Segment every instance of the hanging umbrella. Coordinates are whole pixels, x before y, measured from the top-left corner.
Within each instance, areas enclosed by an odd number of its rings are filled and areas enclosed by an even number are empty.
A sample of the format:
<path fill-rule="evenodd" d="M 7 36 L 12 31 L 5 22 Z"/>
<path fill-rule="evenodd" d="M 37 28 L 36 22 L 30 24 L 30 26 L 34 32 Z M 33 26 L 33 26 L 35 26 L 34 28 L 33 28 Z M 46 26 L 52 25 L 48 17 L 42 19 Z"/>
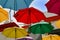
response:
<path fill-rule="evenodd" d="M 5 21 L 9 19 L 8 16 L 8 12 L 6 11 L 2 8 L 0 8 L 0 22 L 1 22 Z"/>
<path fill-rule="evenodd" d="M 47 35 L 47 36 L 42 38 L 42 40 L 60 40 L 60 36 L 56 35 Z"/>
<path fill-rule="evenodd" d="M 20 38 L 24 37 L 28 34 L 25 29 L 20 28 L 16 27 L 12 27 L 14 28 L 8 28 L 4 29 L 4 31 L 2 33 L 3 35 L 9 38 Z"/>
<path fill-rule="evenodd" d="M 29 33 L 38 34 L 42 34 L 47 33 L 52 31 L 54 27 L 49 23 L 45 23 L 44 22 L 37 24 L 30 27 L 28 31 Z"/>
<path fill-rule="evenodd" d="M 13 27 L 17 26 L 15 27 L 19 27 L 16 23 L 13 22 L 9 23 L 0 25 L 0 32 L 1 32 L 6 28 Z"/>
<path fill-rule="evenodd" d="M 34 40 L 31 38 L 20 38 L 22 39 L 17 39 L 20 40 Z"/>
<path fill-rule="evenodd" d="M 53 17 L 49 17 L 45 19 L 46 22 L 50 22 L 59 20 L 60 18 L 60 16 L 51 16 Z"/>
<path fill-rule="evenodd" d="M 28 24 L 39 22 L 42 20 L 45 20 L 45 18 L 44 14 L 40 11 L 32 7 L 30 8 L 23 9 L 18 11 L 14 16 L 18 22 L 22 22 Z"/>
<path fill-rule="evenodd" d="M 15 10 L 17 10 L 29 7 L 30 3 L 34 0 L 1 0 L 0 5 L 2 5 L 3 8 L 7 8 Z"/>
<path fill-rule="evenodd" d="M 42 22 L 41 23 L 34 25 L 29 28 L 28 31 L 29 33 L 33 33 L 33 34 L 45 34 L 45 33 L 48 33 L 52 31 L 54 27 L 50 23 Z M 42 40 L 42 35 L 40 35 L 37 40 L 39 40 L 39 38 L 40 38 L 40 40 Z M 41 38 L 40 37 L 41 37 Z"/>
<path fill-rule="evenodd" d="M 20 9 L 28 8 L 30 4 L 33 0 L 0 0 L 0 5 L 4 8 L 9 8 L 10 9 L 9 13 L 11 13 L 11 9 L 14 10 L 14 15 L 15 14 L 15 10 L 16 11 Z M 9 19 L 11 23 L 11 14 L 9 14 L 10 19 Z"/>
<path fill-rule="evenodd" d="M 49 17 L 44 20 L 44 21 L 49 22 L 56 21 L 60 19 L 60 16 L 51 16 L 53 17 Z M 29 25 L 25 26 L 21 27 L 25 29 L 29 28 Z M 58 25 L 59 23 L 60 23 L 59 21 Z M 60 25 L 59 25 L 59 26 L 60 26 Z"/>
<path fill-rule="evenodd" d="M 60 0 L 50 0 L 46 5 L 46 6 L 48 10 L 48 12 L 54 13 L 60 15 Z"/>
<path fill-rule="evenodd" d="M 60 29 L 56 29 L 54 30 L 53 30 L 49 33 L 47 34 L 53 34 L 60 35 Z"/>
<path fill-rule="evenodd" d="M 59 0 L 49 0 L 46 4 L 46 6 L 49 12 L 50 8 Z"/>
<path fill-rule="evenodd" d="M 58 20 L 55 22 L 55 26 L 58 28 L 60 28 L 60 20 Z"/>

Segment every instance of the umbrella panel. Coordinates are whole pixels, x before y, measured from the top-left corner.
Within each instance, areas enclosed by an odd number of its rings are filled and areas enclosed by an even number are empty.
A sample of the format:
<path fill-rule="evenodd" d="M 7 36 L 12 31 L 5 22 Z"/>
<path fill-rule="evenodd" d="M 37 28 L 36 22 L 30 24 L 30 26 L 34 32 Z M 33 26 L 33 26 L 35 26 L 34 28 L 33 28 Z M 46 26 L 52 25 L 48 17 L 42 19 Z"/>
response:
<path fill-rule="evenodd" d="M 2 33 L 3 35 L 9 38 L 19 38 L 24 37 L 28 34 L 25 29 L 17 28 L 6 28 Z"/>
<path fill-rule="evenodd" d="M 37 34 L 41 34 L 48 33 L 52 31 L 54 27 L 52 25 L 48 24 L 37 24 L 35 25 L 30 27 L 28 31 L 30 33 Z"/>
<path fill-rule="evenodd" d="M 30 8 L 23 9 L 18 11 L 14 16 L 18 22 L 22 22 L 28 24 L 39 22 L 42 20 L 45 20 L 46 18 L 44 14 L 40 11 L 32 7 Z"/>
<path fill-rule="evenodd" d="M 10 23 L 0 25 L 0 32 L 2 32 L 5 28 L 14 27 L 14 26 L 19 27 L 16 23 L 12 22 Z"/>

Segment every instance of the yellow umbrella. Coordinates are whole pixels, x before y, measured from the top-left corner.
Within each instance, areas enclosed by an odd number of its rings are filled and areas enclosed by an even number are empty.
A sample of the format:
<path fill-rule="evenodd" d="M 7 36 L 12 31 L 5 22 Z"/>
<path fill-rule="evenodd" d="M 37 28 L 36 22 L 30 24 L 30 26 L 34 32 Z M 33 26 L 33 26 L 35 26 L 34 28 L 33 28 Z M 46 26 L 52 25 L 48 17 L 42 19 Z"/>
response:
<path fill-rule="evenodd" d="M 3 35 L 9 38 L 17 38 L 26 37 L 28 33 L 27 32 L 26 30 L 21 28 L 14 27 L 12 28 L 6 28 L 2 33 Z"/>
<path fill-rule="evenodd" d="M 60 28 L 60 20 L 58 20 L 55 22 L 55 26 L 58 28 Z"/>
<path fill-rule="evenodd" d="M 43 37 L 42 40 L 60 40 L 60 36 L 56 35 L 50 35 Z"/>
<path fill-rule="evenodd" d="M 0 22 L 2 22 L 6 20 L 8 20 L 8 12 L 6 11 L 2 8 L 0 8 Z"/>

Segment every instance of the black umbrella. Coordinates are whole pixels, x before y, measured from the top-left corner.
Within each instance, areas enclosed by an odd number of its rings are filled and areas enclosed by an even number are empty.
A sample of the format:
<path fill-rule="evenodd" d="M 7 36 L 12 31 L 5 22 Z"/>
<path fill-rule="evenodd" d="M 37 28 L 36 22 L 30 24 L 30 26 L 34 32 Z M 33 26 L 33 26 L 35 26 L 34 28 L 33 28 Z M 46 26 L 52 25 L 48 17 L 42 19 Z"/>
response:
<path fill-rule="evenodd" d="M 60 35 L 60 29 L 56 29 L 54 30 L 53 30 L 49 33 L 47 34 L 55 34 Z"/>

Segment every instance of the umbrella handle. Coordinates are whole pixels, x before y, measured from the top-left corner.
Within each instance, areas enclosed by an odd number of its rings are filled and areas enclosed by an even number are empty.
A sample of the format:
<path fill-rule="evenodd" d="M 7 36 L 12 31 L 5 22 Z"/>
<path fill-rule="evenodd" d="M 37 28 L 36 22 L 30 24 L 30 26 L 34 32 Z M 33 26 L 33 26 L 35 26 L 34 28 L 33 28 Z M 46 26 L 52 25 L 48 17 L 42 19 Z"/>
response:
<path fill-rule="evenodd" d="M 50 34 L 50 40 L 52 40 L 52 36 Z"/>
<path fill-rule="evenodd" d="M 11 13 L 10 15 L 11 11 L 11 8 L 9 11 L 9 20 L 11 23 Z"/>
<path fill-rule="evenodd" d="M 42 35 L 40 34 L 38 38 L 35 40 L 42 40 Z"/>

